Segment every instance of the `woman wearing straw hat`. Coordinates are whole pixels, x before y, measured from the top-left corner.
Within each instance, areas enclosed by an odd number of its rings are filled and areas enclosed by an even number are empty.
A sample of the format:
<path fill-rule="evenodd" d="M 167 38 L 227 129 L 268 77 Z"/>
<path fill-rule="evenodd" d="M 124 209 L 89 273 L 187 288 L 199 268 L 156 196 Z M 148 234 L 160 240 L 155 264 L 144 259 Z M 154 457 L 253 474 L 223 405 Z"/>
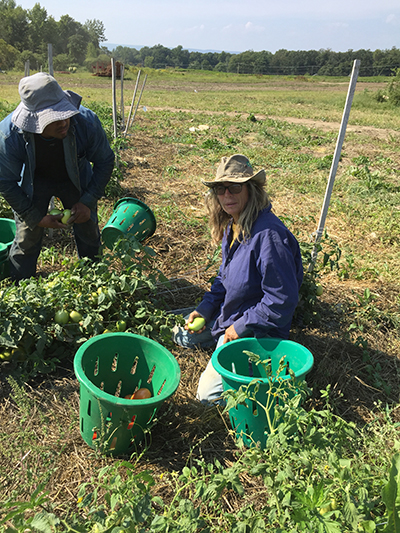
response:
<path fill-rule="evenodd" d="M 212 238 L 215 243 L 222 243 L 222 264 L 209 292 L 205 294 L 202 301 L 188 317 L 185 328 L 174 328 L 174 341 L 185 347 L 201 346 L 205 347 L 218 346 L 236 339 L 246 337 L 273 337 L 288 339 L 293 316 L 298 300 L 298 296 L 303 277 L 303 270 L 299 246 L 295 237 L 271 210 L 271 204 L 264 188 L 266 177 L 264 169 L 255 173 L 248 159 L 239 153 L 229 157 L 222 157 L 214 181 L 202 181 L 209 189 L 206 195 L 206 207 L 208 211 Z M 198 399 L 204 402 L 219 401 L 223 389 L 221 377 L 209 362 L 200 379 L 197 392 Z M 197 317 L 202 317 L 207 324 L 193 334 L 189 327 Z"/>
<path fill-rule="evenodd" d="M 114 164 L 114 155 L 98 117 L 90 110 L 80 105 L 82 97 L 71 91 L 63 91 L 53 76 L 40 72 L 34 75 L 22 78 L 19 84 L 21 101 L 17 108 L 0 123 L 0 192 L 13 209 L 16 223 L 16 235 L 10 251 L 10 275 L 16 281 L 33 276 L 36 271 L 36 263 L 41 249 L 44 228 L 67 228 L 61 221 L 62 215 L 51 215 L 47 213 L 51 197 L 57 196 L 72 213 L 67 225 L 72 226 L 79 256 L 95 259 L 99 251 L 100 237 L 97 215 L 97 201 L 102 195 L 111 176 Z"/>

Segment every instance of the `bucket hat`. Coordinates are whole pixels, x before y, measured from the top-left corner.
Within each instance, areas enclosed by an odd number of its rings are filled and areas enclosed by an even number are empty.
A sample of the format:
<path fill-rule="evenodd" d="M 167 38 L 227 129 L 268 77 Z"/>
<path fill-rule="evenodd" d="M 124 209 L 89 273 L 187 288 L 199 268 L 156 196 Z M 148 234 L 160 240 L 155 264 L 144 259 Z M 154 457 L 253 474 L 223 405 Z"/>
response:
<path fill-rule="evenodd" d="M 79 113 L 79 107 L 81 100 L 81 96 L 71 91 L 63 91 L 54 77 L 46 73 L 40 72 L 38 73 L 21 79 L 19 85 L 19 93 L 21 98 L 21 102 L 14 111 L 12 117 L 12 122 L 18 127 L 25 131 L 41 134 L 46 126 L 54 122 L 61 120 L 65 120 Z"/>
<path fill-rule="evenodd" d="M 202 183 L 211 188 L 216 184 L 222 182 L 243 183 L 251 179 L 261 185 L 265 184 L 266 179 L 265 170 L 263 169 L 255 173 L 247 157 L 241 154 L 234 154 L 236 155 L 222 157 L 216 173 L 216 178 L 212 181 L 202 181 Z"/>

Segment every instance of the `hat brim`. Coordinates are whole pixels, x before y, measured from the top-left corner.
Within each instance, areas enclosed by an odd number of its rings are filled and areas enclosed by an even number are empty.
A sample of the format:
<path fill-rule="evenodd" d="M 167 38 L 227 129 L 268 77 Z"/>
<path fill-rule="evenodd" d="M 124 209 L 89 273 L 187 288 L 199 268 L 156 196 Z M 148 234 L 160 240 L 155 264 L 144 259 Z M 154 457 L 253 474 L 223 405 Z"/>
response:
<path fill-rule="evenodd" d="M 224 176 L 220 179 L 216 179 L 212 181 L 202 181 L 203 184 L 210 188 L 214 187 L 216 185 L 224 182 L 239 183 L 244 183 L 250 180 L 255 182 L 261 185 L 264 185 L 266 181 L 266 176 L 265 171 L 266 170 L 262 169 L 251 176 Z"/>
<path fill-rule="evenodd" d="M 43 133 L 44 129 L 50 124 L 62 120 L 66 120 L 79 113 L 80 96 L 78 103 L 77 98 L 71 97 L 71 93 L 75 96 L 75 94 L 70 91 L 65 92 L 65 97 L 57 103 L 43 109 L 36 111 L 31 111 L 21 102 L 14 111 L 11 120 L 15 125 L 24 131 L 39 134 Z"/>

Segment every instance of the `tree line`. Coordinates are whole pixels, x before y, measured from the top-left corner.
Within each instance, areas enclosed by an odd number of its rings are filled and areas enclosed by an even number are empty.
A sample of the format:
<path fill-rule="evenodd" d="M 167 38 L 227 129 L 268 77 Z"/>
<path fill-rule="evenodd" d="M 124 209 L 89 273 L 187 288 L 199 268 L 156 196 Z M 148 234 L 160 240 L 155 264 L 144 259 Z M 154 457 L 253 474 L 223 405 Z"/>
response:
<path fill-rule="evenodd" d="M 88 20 L 83 24 L 76 21 L 68 15 L 64 15 L 57 21 L 37 2 L 32 9 L 24 9 L 16 4 L 15 0 L 0 0 L 0 69 L 5 70 L 15 68 L 23 69 L 27 59 L 33 69 L 45 69 L 47 64 L 48 44 L 52 44 L 54 70 L 64 70 L 84 66 L 91 70 L 98 64 L 107 65 L 112 57 L 127 66 L 148 67 L 158 69 L 172 68 L 206 70 L 244 74 L 277 75 L 307 75 L 346 76 L 350 74 L 355 59 L 361 60 L 360 76 L 391 76 L 400 66 L 400 49 L 394 48 L 381 50 L 349 50 L 345 52 L 335 52 L 329 49 L 302 51 L 294 51 L 282 49 L 275 52 L 249 50 L 242 53 L 189 51 L 180 46 L 170 49 L 159 44 L 152 47 L 145 46 L 139 49 L 126 46 L 117 46 L 113 51 L 102 45 L 106 41 L 104 23 L 96 19 Z"/>
<path fill-rule="evenodd" d="M 388 50 L 364 50 L 341 52 L 335 52 L 328 49 L 304 51 L 293 51 L 282 49 L 274 53 L 266 51 L 255 52 L 251 50 L 236 54 L 225 52 L 209 52 L 189 51 L 180 46 L 170 49 L 159 44 L 152 47 L 143 47 L 139 50 L 124 46 L 118 46 L 112 52 L 113 57 L 124 64 L 139 65 L 158 69 L 171 67 L 186 69 L 197 69 L 248 74 L 277 75 L 309 75 L 346 76 L 350 74 L 355 59 L 359 59 L 361 63 L 359 76 L 376 76 L 380 75 L 389 76 L 400 66 L 400 50 L 394 47 Z"/>
<path fill-rule="evenodd" d="M 0 68 L 4 70 L 14 68 L 23 68 L 26 61 L 29 61 L 32 68 L 37 69 L 47 64 L 48 54 L 48 44 L 52 44 L 52 49 L 54 60 L 54 69 L 63 70 L 71 66 L 82 66 L 88 59 L 88 55 L 96 59 L 102 55 L 109 59 L 108 51 L 102 50 L 101 43 L 105 41 L 105 28 L 103 23 L 97 19 L 87 20 L 83 25 L 68 15 L 63 15 L 57 22 L 53 17 L 48 15 L 47 10 L 37 2 L 32 9 L 25 10 L 13 0 L 0 0 Z"/>

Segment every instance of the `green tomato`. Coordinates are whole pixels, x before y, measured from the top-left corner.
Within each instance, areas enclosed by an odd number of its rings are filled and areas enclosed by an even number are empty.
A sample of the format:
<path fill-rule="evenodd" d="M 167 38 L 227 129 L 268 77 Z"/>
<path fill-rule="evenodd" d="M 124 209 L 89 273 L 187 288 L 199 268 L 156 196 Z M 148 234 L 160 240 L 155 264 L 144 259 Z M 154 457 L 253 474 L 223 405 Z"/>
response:
<path fill-rule="evenodd" d="M 70 312 L 69 317 L 74 323 L 77 323 L 81 321 L 83 317 L 82 316 L 80 313 L 74 310 Z"/>
<path fill-rule="evenodd" d="M 10 360 L 12 357 L 12 353 L 9 349 L 5 349 L 1 354 L 0 352 L 0 359 L 3 360 Z"/>
<path fill-rule="evenodd" d="M 316 288 L 316 294 L 317 296 L 321 296 L 323 293 L 323 287 L 321 285 L 317 285 Z"/>
<path fill-rule="evenodd" d="M 67 224 L 68 221 L 71 216 L 71 211 L 69 209 L 65 209 L 63 212 L 63 217 L 61 219 L 61 223 L 63 224 Z"/>
<path fill-rule="evenodd" d="M 49 213 L 51 215 L 58 215 L 63 213 L 64 212 L 57 208 L 52 209 Z"/>
<path fill-rule="evenodd" d="M 206 323 L 205 319 L 202 317 L 196 317 L 192 322 L 188 324 L 188 329 L 192 331 L 198 331 L 204 327 Z"/>
<path fill-rule="evenodd" d="M 123 332 L 125 331 L 127 326 L 126 321 L 122 320 L 118 320 L 116 324 L 116 328 L 118 332 Z"/>
<path fill-rule="evenodd" d="M 65 310 L 60 310 L 55 313 L 55 322 L 58 324 L 63 325 L 68 323 L 69 319 L 69 315 L 67 311 Z"/>

